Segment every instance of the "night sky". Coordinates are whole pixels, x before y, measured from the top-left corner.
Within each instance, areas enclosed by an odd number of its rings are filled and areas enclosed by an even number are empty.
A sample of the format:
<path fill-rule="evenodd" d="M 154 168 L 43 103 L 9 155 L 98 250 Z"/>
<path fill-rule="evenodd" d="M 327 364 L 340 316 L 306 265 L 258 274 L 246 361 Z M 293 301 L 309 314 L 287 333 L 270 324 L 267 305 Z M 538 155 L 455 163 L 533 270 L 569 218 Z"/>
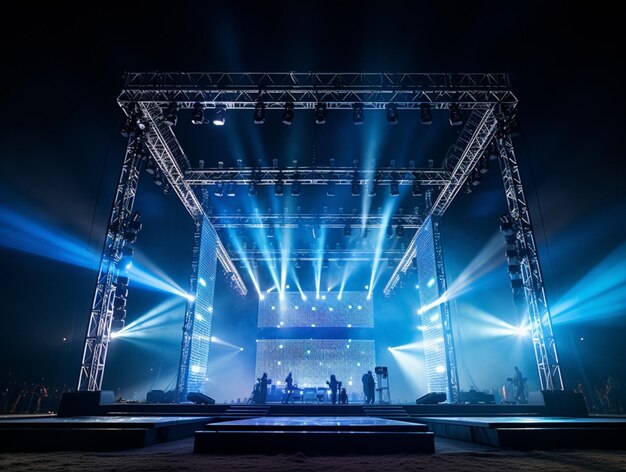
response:
<path fill-rule="evenodd" d="M 624 339 L 626 335 L 626 224 L 625 157 L 621 141 L 624 130 L 624 92 L 620 78 L 623 34 L 616 11 L 574 9 L 571 3 L 536 2 L 512 7 L 502 3 L 396 2 L 269 2 L 233 2 L 173 3 L 164 10 L 152 2 L 131 2 L 119 8 L 86 3 L 79 7 L 33 8 L 19 6 L 2 30 L 3 84 L 0 105 L 0 268 L 2 275 L 2 302 L 0 310 L 0 376 L 55 385 L 76 385 L 99 256 L 125 142 L 119 131 L 122 114 L 116 102 L 124 71 L 507 72 L 513 75 L 522 135 L 515 141 L 533 221 L 566 385 L 569 389 L 580 379 L 592 387 L 612 373 L 626 380 Z M 456 302 L 458 362 L 462 388 L 490 389 L 502 383 L 518 364 L 538 389 L 532 349 L 508 338 L 490 339 L 472 335 L 481 330 L 468 314 L 470 305 L 498 316 L 511 301 L 503 255 L 502 264 Z M 188 287 L 193 221 L 174 196 L 164 196 L 144 173 L 136 204 L 145 222 L 136 247 L 145 261 L 182 287 Z M 110 347 L 105 387 L 139 398 L 152 388 L 170 388 L 178 361 L 183 304 L 180 298 L 162 320 L 167 332 Z M 442 220 L 448 278 L 454 280 L 498 231 L 498 217 L 506 210 L 498 171 L 491 171 L 471 195 L 460 194 Z M 222 284 L 216 305 L 215 335 L 246 350 L 234 358 L 227 347 L 214 346 L 212 390 L 219 401 L 247 395 L 253 384 L 255 297 L 241 298 Z M 206 129 L 192 136 L 181 128 L 183 147 L 193 163 L 223 160 L 232 167 L 239 155 L 255 163 L 255 149 L 250 143 L 251 117 L 232 119 L 222 130 Z M 406 122 L 386 136 L 383 151 L 405 163 L 412 156 L 441 158 L 438 141 L 421 130 L 411 139 L 405 138 L 411 127 Z M 379 302 L 381 346 L 413 342 L 399 326 L 402 311 L 412 309 L 406 296 Z M 320 136 L 315 155 L 324 163 L 332 153 L 349 160 L 351 135 L 330 131 L 330 122 Z M 292 134 L 287 150 L 266 136 L 263 152 L 285 159 L 296 145 L 303 166 L 312 155 L 311 133 Z M 172 294 L 131 288 L 128 321 L 173 298 Z M 411 400 L 422 394 L 394 370 L 398 394 Z M 451 133 L 435 123 L 441 137 Z"/>

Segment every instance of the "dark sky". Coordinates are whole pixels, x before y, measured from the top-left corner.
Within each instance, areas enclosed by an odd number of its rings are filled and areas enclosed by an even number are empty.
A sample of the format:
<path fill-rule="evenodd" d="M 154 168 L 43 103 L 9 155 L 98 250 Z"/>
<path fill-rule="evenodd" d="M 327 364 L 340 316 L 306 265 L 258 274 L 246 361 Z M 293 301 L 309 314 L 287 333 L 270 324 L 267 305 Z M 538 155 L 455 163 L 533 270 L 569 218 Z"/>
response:
<path fill-rule="evenodd" d="M 0 45 L 3 59 L 0 142 L 0 208 L 5 232 L 0 243 L 0 269 L 3 276 L 0 316 L 0 376 L 11 370 L 25 381 L 42 377 L 53 383 L 75 383 L 95 277 L 94 271 L 34 254 L 44 230 L 73 239 L 79 258 L 97 260 L 125 142 L 118 132 L 122 116 L 115 101 L 124 71 L 315 71 L 468 72 L 501 71 L 513 74 L 522 136 L 516 143 L 537 233 L 549 300 L 553 305 L 565 300 L 582 305 L 577 320 L 556 325 L 566 379 L 571 382 L 588 372 L 593 382 L 615 370 L 624 378 L 626 373 L 614 360 L 623 357 L 626 331 L 625 273 L 620 274 L 626 240 L 625 156 L 621 142 L 624 130 L 624 97 L 621 74 L 623 31 L 615 11 L 593 5 L 594 10 L 578 9 L 570 2 L 523 2 L 512 7 L 505 2 L 358 2 L 229 2 L 180 2 L 163 8 L 152 2 L 133 2 L 117 7 L 85 3 L 78 7 L 17 7 L 13 17 L 6 17 Z M 146 222 L 155 224 L 140 237 L 151 259 L 181 286 L 187 286 L 192 226 L 187 214 L 172 198 L 164 203 L 152 186 L 146 184 L 146 193 L 140 197 Z M 454 205 L 444 223 L 449 276 L 459 272 L 481 246 L 465 243 L 464 235 L 490 235 L 497 226 L 497 213 L 490 201 L 499 184 L 493 172 L 482 196 L 477 193 Z M 22 251 L 8 246 L 7 221 L 23 218 Z M 130 376 L 152 375 L 127 371 L 160 369 L 162 356 L 147 367 L 133 357 L 125 368 Z M 144 309 L 162 301 L 155 293 L 137 293 L 136 306 Z M 506 344 L 492 349 L 510 367 Z M 120 354 L 111 353 L 111 361 L 121 366 Z"/>

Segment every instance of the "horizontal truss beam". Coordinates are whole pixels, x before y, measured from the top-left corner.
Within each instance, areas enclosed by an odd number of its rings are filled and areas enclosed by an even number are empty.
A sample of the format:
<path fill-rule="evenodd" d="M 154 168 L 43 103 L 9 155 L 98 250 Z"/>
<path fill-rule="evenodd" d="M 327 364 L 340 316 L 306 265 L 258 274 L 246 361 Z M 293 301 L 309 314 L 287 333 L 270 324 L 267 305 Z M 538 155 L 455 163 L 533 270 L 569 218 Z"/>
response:
<path fill-rule="evenodd" d="M 215 229 L 228 228 L 268 228 L 272 226 L 279 228 L 299 228 L 309 226 L 314 226 L 322 228 L 344 228 L 347 224 L 356 231 L 364 227 L 370 229 L 401 225 L 406 229 L 418 229 L 424 220 L 418 215 L 395 215 L 388 217 L 378 214 L 361 215 L 357 214 L 312 214 L 292 215 L 270 214 L 254 214 L 252 215 L 209 215 L 209 219 Z"/>
<path fill-rule="evenodd" d="M 124 88 L 117 101 L 123 107 L 135 102 L 152 102 L 161 106 L 175 101 L 181 109 L 191 109 L 199 102 L 205 107 L 212 107 L 218 104 L 231 108 L 253 109 L 257 101 L 262 100 L 267 108 L 282 108 L 286 102 L 293 102 L 295 108 L 311 109 L 318 102 L 324 102 L 328 108 L 350 108 L 353 103 L 361 103 L 365 109 L 379 109 L 392 102 L 400 108 L 419 108 L 421 103 L 430 103 L 432 108 L 447 108 L 450 103 L 457 103 L 461 108 L 470 109 L 498 103 L 515 104 L 517 100 L 511 91 L 510 77 L 503 73 L 336 73 L 293 72 L 277 73 L 239 73 L 127 72 L 124 79 Z"/>
<path fill-rule="evenodd" d="M 428 169 L 392 168 L 366 169 L 323 167 L 317 167 L 289 168 L 285 169 L 264 167 L 226 168 L 191 169 L 185 173 L 186 182 L 190 185 L 214 185 L 218 183 L 231 183 L 235 185 L 248 185 L 253 182 L 259 185 L 273 185 L 281 180 L 284 184 L 292 184 L 298 182 L 303 185 L 320 185 L 330 183 L 338 185 L 350 185 L 354 183 L 364 185 L 374 182 L 381 185 L 388 185 L 394 182 L 400 185 L 411 185 L 416 182 L 422 185 L 436 186 L 448 184 L 452 174 L 444 169 Z"/>

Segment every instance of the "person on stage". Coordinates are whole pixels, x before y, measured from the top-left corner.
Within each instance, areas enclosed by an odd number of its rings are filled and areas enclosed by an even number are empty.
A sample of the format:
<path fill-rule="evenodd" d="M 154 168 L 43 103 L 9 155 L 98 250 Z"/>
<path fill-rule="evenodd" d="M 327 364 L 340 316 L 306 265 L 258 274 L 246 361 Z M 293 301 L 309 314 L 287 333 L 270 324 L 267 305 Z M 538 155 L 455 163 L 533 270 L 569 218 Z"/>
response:
<path fill-rule="evenodd" d="M 284 403 L 288 403 L 289 400 L 293 391 L 293 379 L 292 374 L 290 371 L 285 381 L 286 386 L 285 389 L 285 398 Z"/>
<path fill-rule="evenodd" d="M 261 378 L 257 379 L 259 382 L 259 403 L 262 404 L 266 403 L 267 392 L 267 388 L 268 382 L 267 373 L 264 372 Z"/>
<path fill-rule="evenodd" d="M 369 371 L 362 376 L 363 389 L 365 398 L 365 404 L 373 404 L 375 401 L 375 381 L 372 373 L 373 372 Z"/>
<path fill-rule="evenodd" d="M 513 384 L 515 388 L 515 399 L 517 403 L 525 403 L 524 388 L 524 382 L 523 375 L 516 365 L 515 367 L 515 372 L 513 378 Z"/>
<path fill-rule="evenodd" d="M 333 373 L 330 377 L 330 381 L 325 382 L 329 385 L 331 392 L 331 398 L 332 404 L 336 404 L 337 400 L 337 394 L 339 386 L 340 383 L 337 381 L 336 377 Z"/>
<path fill-rule="evenodd" d="M 348 396 L 345 388 L 341 388 L 339 396 L 339 403 L 343 404 L 347 404 L 348 402 Z"/>

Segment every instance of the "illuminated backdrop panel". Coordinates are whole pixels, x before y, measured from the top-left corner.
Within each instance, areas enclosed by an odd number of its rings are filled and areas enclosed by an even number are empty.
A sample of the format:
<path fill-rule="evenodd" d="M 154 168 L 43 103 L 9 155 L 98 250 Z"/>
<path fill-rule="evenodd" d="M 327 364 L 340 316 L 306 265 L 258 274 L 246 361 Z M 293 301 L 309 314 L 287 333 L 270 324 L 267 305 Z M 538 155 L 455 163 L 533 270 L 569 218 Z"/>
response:
<path fill-rule="evenodd" d="M 339 339 L 265 339 L 257 341 L 256 366 L 256 375 L 258 379 L 265 372 L 275 385 L 279 388 L 284 388 L 284 381 L 290 371 L 298 388 L 317 387 L 325 387 L 332 373 L 336 376 L 337 380 L 342 382 L 348 394 L 353 393 L 360 395 L 362 391 L 361 376 L 369 370 L 374 370 L 375 364 L 375 340 Z"/>
<path fill-rule="evenodd" d="M 259 300 L 258 328 L 274 328 L 339 327 L 370 328 L 374 327 L 373 304 L 372 299 L 367 300 L 367 292 L 363 291 L 343 292 L 340 300 L 337 292 L 328 292 L 319 294 L 319 298 L 316 298 L 316 292 L 307 292 L 292 291 L 284 292 L 281 299 L 278 292 L 271 292 L 266 294 L 264 300 Z"/>

